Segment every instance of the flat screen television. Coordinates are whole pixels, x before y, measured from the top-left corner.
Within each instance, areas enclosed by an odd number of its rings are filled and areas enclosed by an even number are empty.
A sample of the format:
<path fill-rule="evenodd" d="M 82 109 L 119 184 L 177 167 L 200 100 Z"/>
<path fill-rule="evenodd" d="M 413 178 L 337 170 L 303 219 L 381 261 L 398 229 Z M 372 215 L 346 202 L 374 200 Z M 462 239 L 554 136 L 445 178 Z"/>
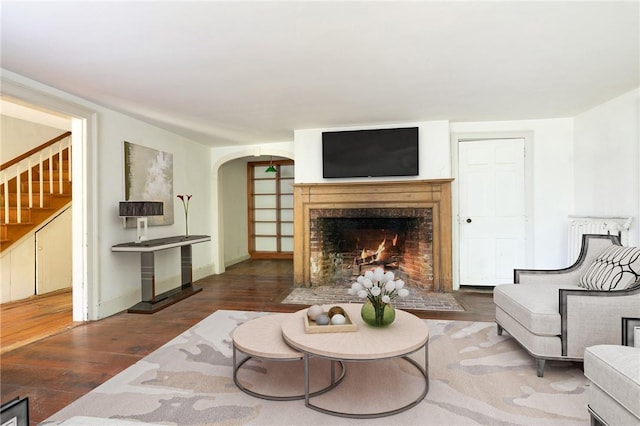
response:
<path fill-rule="evenodd" d="M 323 178 L 380 177 L 403 176 L 415 176 L 419 175 L 418 160 L 418 127 L 401 128 L 366 130 L 327 132 L 322 132 L 322 154 Z"/>

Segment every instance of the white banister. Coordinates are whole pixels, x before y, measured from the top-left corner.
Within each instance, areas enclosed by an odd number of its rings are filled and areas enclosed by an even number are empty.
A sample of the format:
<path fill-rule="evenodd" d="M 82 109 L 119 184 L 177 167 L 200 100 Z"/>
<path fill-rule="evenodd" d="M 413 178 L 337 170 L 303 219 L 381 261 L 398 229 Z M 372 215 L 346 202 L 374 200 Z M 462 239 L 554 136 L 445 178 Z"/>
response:
<path fill-rule="evenodd" d="M 68 155 L 67 153 L 68 159 L 68 181 L 72 183 L 72 154 L 71 137 L 69 137 L 68 139 L 67 137 L 68 144 L 67 142 L 68 148 Z"/>
<path fill-rule="evenodd" d="M 33 194 L 32 173 L 32 169 L 31 158 L 30 156 L 27 160 L 27 165 L 28 187 L 28 206 L 29 208 L 33 208 Z"/>
<path fill-rule="evenodd" d="M 49 194 L 53 194 L 53 151 L 52 147 L 49 147 L 48 165 L 49 167 Z"/>
<path fill-rule="evenodd" d="M 44 193 L 43 190 L 44 186 L 43 169 L 42 150 L 38 153 L 39 155 L 39 208 L 43 208 L 44 204 L 43 203 L 43 198 Z"/>
<path fill-rule="evenodd" d="M 63 162 L 64 149 L 67 149 L 69 158 L 68 167 L 69 183 L 71 178 L 71 137 L 68 136 L 41 150 L 35 152 L 18 162 L 9 166 L 0 172 L 0 182 L 3 188 L 4 223 L 10 223 L 12 209 L 9 196 L 9 183 L 15 180 L 16 186 L 15 197 L 16 195 L 15 212 L 16 223 L 22 223 L 22 193 L 28 194 L 28 199 L 24 207 L 34 208 L 33 198 L 34 194 L 33 188 L 34 182 L 33 175 L 34 167 L 38 166 L 38 179 L 36 183 L 39 187 L 39 207 L 43 209 L 46 182 L 44 176 L 44 162 L 48 160 L 49 168 L 49 194 L 54 194 L 53 163 L 56 154 L 59 161 L 58 168 L 59 176 L 57 180 L 59 194 L 64 194 L 64 185 L 63 172 L 65 168 Z M 21 173 L 26 172 L 27 178 L 26 191 L 22 187 L 22 178 Z"/>
<path fill-rule="evenodd" d="M 62 151 L 63 145 L 61 141 L 58 146 L 58 170 L 59 174 L 58 183 L 59 194 L 63 194 L 63 162 Z"/>
<path fill-rule="evenodd" d="M 21 206 L 21 176 L 20 171 L 19 164 L 16 164 L 16 213 L 17 217 L 16 222 L 18 223 L 22 223 Z"/>
<path fill-rule="evenodd" d="M 7 173 L 3 172 L 3 176 L 4 198 L 5 219 L 5 223 L 9 223 L 9 199 L 8 184 Z"/>

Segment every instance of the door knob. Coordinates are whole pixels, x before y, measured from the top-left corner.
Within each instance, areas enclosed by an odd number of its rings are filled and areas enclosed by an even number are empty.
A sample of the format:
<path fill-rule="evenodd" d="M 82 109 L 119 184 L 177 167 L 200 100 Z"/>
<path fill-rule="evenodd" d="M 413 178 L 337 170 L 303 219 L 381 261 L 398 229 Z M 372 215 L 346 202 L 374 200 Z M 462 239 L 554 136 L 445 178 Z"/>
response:
<path fill-rule="evenodd" d="M 471 223 L 472 221 L 472 219 L 471 218 L 467 218 L 466 221 L 467 223 Z"/>

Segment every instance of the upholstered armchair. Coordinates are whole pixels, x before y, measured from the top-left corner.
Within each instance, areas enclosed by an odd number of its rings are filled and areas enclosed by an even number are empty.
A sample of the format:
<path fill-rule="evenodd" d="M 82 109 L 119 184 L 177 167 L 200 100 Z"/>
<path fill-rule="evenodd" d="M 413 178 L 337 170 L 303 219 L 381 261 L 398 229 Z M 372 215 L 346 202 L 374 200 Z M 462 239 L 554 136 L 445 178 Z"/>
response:
<path fill-rule="evenodd" d="M 518 269 L 514 271 L 514 284 L 498 285 L 494 290 L 494 302 L 496 306 L 496 321 L 499 335 L 505 330 L 523 346 L 536 360 L 537 375 L 542 378 L 546 360 L 583 361 L 586 347 L 603 344 L 621 344 L 623 317 L 640 317 L 640 249 L 633 247 L 621 247 L 618 237 L 607 235 L 583 235 L 581 254 L 575 264 L 567 268 L 555 270 L 532 270 Z"/>

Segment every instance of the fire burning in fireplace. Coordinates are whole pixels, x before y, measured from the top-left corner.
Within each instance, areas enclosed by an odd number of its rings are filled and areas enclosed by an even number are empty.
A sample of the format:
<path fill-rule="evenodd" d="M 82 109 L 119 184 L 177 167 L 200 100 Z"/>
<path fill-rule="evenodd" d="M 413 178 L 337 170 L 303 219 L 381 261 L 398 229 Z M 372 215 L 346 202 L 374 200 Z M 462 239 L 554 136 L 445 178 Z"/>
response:
<path fill-rule="evenodd" d="M 408 284 L 427 289 L 433 286 L 432 235 L 432 221 L 430 209 L 365 209 L 341 209 L 337 211 L 331 208 L 330 213 L 338 213 L 338 216 L 318 217 L 312 229 L 312 264 L 316 266 L 311 274 L 311 285 L 345 285 L 350 283 L 355 277 L 373 269 L 381 267 L 386 271 L 392 270 L 396 276 Z"/>
<path fill-rule="evenodd" d="M 397 246 L 398 240 L 398 234 L 395 234 L 391 242 L 391 246 L 387 250 L 387 240 L 385 237 L 375 250 L 368 250 L 364 247 L 359 256 L 354 258 L 354 274 L 359 275 L 366 270 L 374 268 L 367 268 L 367 266 L 384 266 L 384 270 L 391 269 L 395 270 L 398 269 L 401 258 L 401 249 Z"/>

